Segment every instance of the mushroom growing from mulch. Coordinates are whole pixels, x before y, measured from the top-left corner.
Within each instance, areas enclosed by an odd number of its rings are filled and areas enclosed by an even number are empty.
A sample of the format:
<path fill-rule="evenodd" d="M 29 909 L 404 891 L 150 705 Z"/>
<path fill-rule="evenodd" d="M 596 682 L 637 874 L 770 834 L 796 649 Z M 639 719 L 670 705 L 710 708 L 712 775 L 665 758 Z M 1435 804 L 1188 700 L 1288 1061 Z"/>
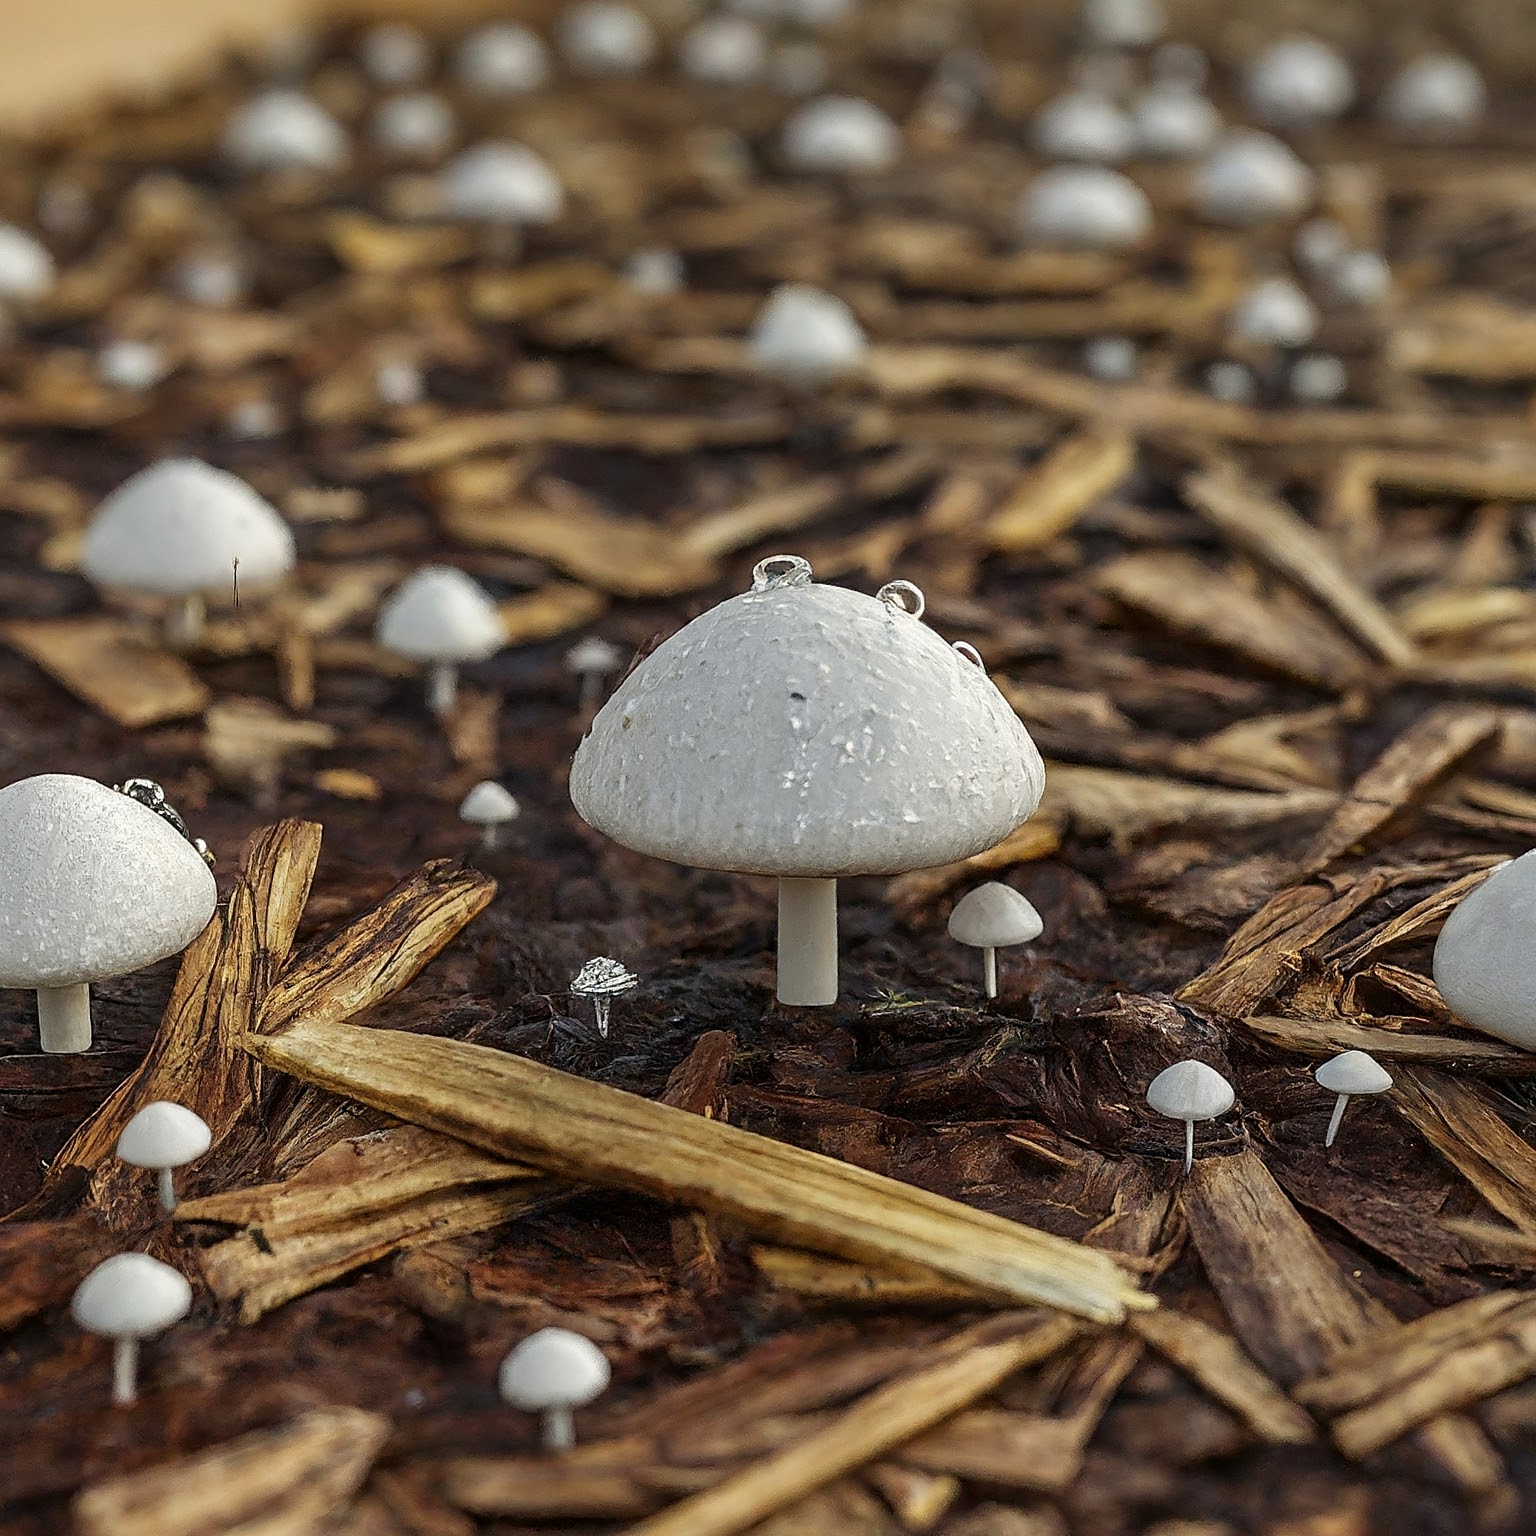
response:
<path fill-rule="evenodd" d="M 541 1415 L 542 1441 L 547 1450 L 567 1450 L 575 1444 L 573 1411 L 590 1403 L 608 1387 L 612 1371 L 600 1348 L 584 1336 L 567 1329 L 552 1327 L 540 1330 L 517 1345 L 503 1360 L 498 1377 L 499 1394 L 509 1405 Z"/>
<path fill-rule="evenodd" d="M 1216 1118 L 1230 1110 L 1235 1102 L 1235 1092 L 1230 1082 L 1214 1068 L 1195 1060 L 1184 1060 L 1164 1069 L 1149 1084 L 1146 1094 L 1148 1105 L 1158 1113 L 1184 1122 L 1185 1132 L 1184 1170 L 1187 1174 L 1192 1168 L 1195 1123 Z"/>
<path fill-rule="evenodd" d="M 986 996 L 990 999 L 998 996 L 997 948 L 1029 943 L 1043 932 L 1043 921 L 1033 905 L 1020 893 L 1000 882 L 988 882 L 965 894 L 952 910 L 947 931 L 958 943 L 983 950 L 984 986 Z"/>
<path fill-rule="evenodd" d="M 1335 1056 L 1317 1068 L 1314 1075 L 1319 1086 L 1338 1095 L 1325 1137 L 1324 1147 L 1333 1147 L 1350 1097 L 1379 1094 L 1391 1088 L 1393 1079 L 1370 1054 L 1360 1050 L 1348 1050 Z"/>
<path fill-rule="evenodd" d="M 381 647 L 429 666 L 428 701 L 433 713 L 442 716 L 454 709 L 460 666 L 489 658 L 505 646 L 506 630 L 494 602 L 474 580 L 452 566 L 426 566 L 418 570 L 395 590 L 382 606 L 374 633 Z"/>
<path fill-rule="evenodd" d="M 84 1330 L 114 1340 L 113 1403 L 120 1406 L 136 1401 L 140 1341 L 164 1331 L 187 1315 L 191 1302 L 191 1289 L 185 1277 L 167 1265 L 144 1253 L 127 1253 L 114 1256 L 95 1267 L 75 1290 L 71 1304 L 71 1315 Z"/>
<path fill-rule="evenodd" d="M 206 1122 L 192 1110 L 171 1101 L 156 1101 L 146 1105 L 131 1118 L 118 1138 L 115 1150 L 121 1160 L 135 1166 L 153 1170 L 157 1175 L 157 1188 L 161 1204 L 166 1211 L 174 1211 L 178 1204 L 174 1183 L 174 1170 L 206 1154 L 211 1142 L 211 1131 Z"/>

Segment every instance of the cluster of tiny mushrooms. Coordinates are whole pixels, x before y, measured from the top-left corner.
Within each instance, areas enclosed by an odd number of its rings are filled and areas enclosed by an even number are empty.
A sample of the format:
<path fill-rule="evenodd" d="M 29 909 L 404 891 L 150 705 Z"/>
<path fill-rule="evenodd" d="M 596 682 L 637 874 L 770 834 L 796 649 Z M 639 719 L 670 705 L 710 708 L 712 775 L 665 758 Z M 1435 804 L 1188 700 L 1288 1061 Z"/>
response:
<path fill-rule="evenodd" d="M 704 612 L 637 665 L 592 715 L 623 653 L 592 635 L 568 653 L 590 724 L 571 765 L 571 799 L 582 818 L 620 843 L 662 859 L 778 880 L 778 1000 L 788 1006 L 825 1007 L 838 1000 L 837 880 L 957 862 L 997 844 L 1035 811 L 1045 785 L 1041 755 L 969 644 L 948 644 L 923 622 L 922 592 L 897 580 L 872 595 L 814 582 L 807 561 L 788 554 L 759 562 L 749 591 Z M 1084 52 L 1070 87 L 1038 112 L 1032 142 L 1048 163 L 1020 197 L 1015 224 L 1026 242 L 1111 251 L 1142 243 L 1154 220 L 1150 199 L 1116 164 L 1140 158 L 1190 162 L 1193 207 L 1208 221 L 1238 227 L 1303 220 L 1314 196 L 1314 172 L 1285 139 L 1341 115 L 1355 98 L 1354 72 L 1337 51 L 1312 37 L 1282 38 L 1251 60 L 1241 94 L 1255 125 L 1227 125 L 1205 91 L 1207 59 L 1191 45 L 1166 41 L 1158 0 L 1083 0 Z M 74 775 L 44 774 L 0 789 L 0 987 L 35 989 L 42 1050 L 74 1053 L 91 1047 L 90 986 L 180 952 L 211 920 L 217 898 L 211 856 L 148 779 L 113 788 Z M 84 537 L 79 568 L 107 594 L 159 606 L 167 646 L 196 652 L 212 602 L 278 590 L 295 572 L 295 538 L 277 510 L 237 477 L 193 459 L 167 459 L 132 476 L 100 505 Z M 772 41 L 766 19 L 815 30 L 848 14 L 857 0 L 767 0 L 697 21 L 678 46 L 682 71 L 705 87 L 763 82 L 804 101 L 785 120 L 779 150 L 791 170 L 849 177 L 891 169 L 904 152 L 900 127 L 869 100 L 821 92 L 828 67 L 815 40 Z M 499 230 L 510 258 L 518 228 L 560 218 L 567 199 L 558 173 L 526 145 L 489 141 L 447 157 L 459 131 L 450 102 L 428 89 L 434 50 L 411 26 L 388 22 L 363 35 L 359 62 L 386 95 L 371 120 L 376 147 L 401 162 L 441 164 L 437 185 L 444 214 Z M 1292 248 L 1296 277 L 1267 274 L 1240 297 L 1229 319 L 1230 356 L 1210 365 L 1206 385 L 1221 399 L 1247 399 L 1281 364 L 1298 399 L 1338 399 L 1349 383 L 1337 358 L 1304 355 L 1323 305 L 1369 307 L 1387 299 L 1393 275 L 1379 251 L 1356 248 L 1336 223 L 1300 222 Z M 1435 949 L 1434 980 L 1462 1020 L 1522 1048 L 1536 1049 L 1536 985 L 1522 951 L 1536 902 L 1536 851 L 1499 867 L 1451 913 Z M 495 600 L 460 569 L 429 565 L 410 576 L 380 608 L 377 644 L 426 668 L 430 709 L 453 711 L 460 669 L 494 656 L 507 639 Z M 757 366 L 795 388 L 813 387 L 860 370 L 868 339 L 847 302 L 810 284 L 786 284 L 770 294 L 747 338 Z M 135 1399 L 139 1343 L 186 1316 L 193 1294 L 181 1274 L 144 1253 L 123 1253 L 94 1268 L 73 1295 L 77 1322 L 115 1342 L 113 1400 Z M 351 155 L 347 131 L 299 88 L 264 89 L 228 122 L 222 150 L 233 167 L 252 173 L 339 170 Z M 573 1444 L 572 1413 L 607 1387 L 608 1361 L 583 1335 L 549 1327 L 522 1341 L 503 1361 L 498 1382 L 506 1402 L 542 1415 L 544 1444 L 554 1451 Z M 1379 115 L 1404 138 L 1444 142 L 1471 134 L 1485 110 L 1485 86 L 1472 64 L 1444 51 L 1416 57 L 1385 86 Z M 624 0 L 584 0 L 561 16 L 557 52 L 578 75 L 630 75 L 651 66 L 659 44 L 648 18 Z M 553 67 L 545 41 L 524 25 L 497 21 L 467 35 L 452 62 L 461 86 L 488 99 L 511 99 L 541 86 Z M 116 1143 L 120 1159 L 155 1172 L 162 1206 L 175 1209 L 174 1171 L 209 1150 L 210 1128 L 185 1106 L 159 1101 L 140 1108 Z M 951 937 L 982 952 L 984 995 L 999 996 L 997 951 L 1039 938 L 1043 919 L 1016 889 L 992 881 L 965 894 L 949 916 Z M 1152 1110 L 1185 1123 L 1185 1171 L 1194 1165 L 1194 1126 L 1233 1109 L 1234 1087 L 1209 1064 L 1187 1059 L 1160 1071 L 1145 1091 Z M 21 306 L 49 291 L 56 274 L 48 249 L 17 226 L 0 225 L 0 301 Z M 1332 1147 L 1350 1097 L 1387 1091 L 1392 1079 L 1367 1053 L 1349 1049 L 1316 1069 L 1318 1085 L 1337 1096 L 1325 1143 Z M 237 301 L 245 280 L 235 259 L 195 250 L 171 274 L 184 298 L 216 307 Z M 954 49 L 940 60 L 930 92 L 935 107 L 964 115 L 986 95 L 990 66 L 975 50 Z M 103 346 L 98 369 L 113 388 L 144 390 L 167 366 L 151 344 L 122 337 Z M 593 999 L 599 1035 L 608 1034 L 610 1002 L 639 984 L 622 962 L 599 956 L 572 978 L 570 994 Z M 503 785 L 488 779 L 466 795 L 459 812 L 489 851 L 520 807 Z M 641 247 L 624 267 L 637 292 L 666 295 L 688 281 L 677 252 Z M 1091 341 L 1083 365 L 1106 380 L 1135 377 L 1137 350 L 1124 336 Z M 409 405 L 426 387 L 410 363 L 380 366 L 380 400 Z M 230 429 L 245 436 L 272 430 L 272 412 L 252 408 Z M 62 190 L 43 220 L 79 217 Z"/>

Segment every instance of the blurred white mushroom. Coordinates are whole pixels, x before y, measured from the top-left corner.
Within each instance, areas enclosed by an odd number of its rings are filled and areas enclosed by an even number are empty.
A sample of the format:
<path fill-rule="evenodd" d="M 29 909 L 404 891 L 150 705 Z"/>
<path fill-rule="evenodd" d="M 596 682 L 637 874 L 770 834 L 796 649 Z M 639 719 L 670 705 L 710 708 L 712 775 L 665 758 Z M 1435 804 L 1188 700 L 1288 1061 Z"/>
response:
<path fill-rule="evenodd" d="M 753 362 L 764 371 L 801 386 L 817 385 L 861 369 L 867 356 L 868 341 L 854 313 L 841 298 L 807 284 L 785 284 L 775 289 L 756 318 L 748 341 Z"/>
<path fill-rule="evenodd" d="M 1043 932 L 1043 922 L 1038 912 L 1024 896 L 1009 886 L 998 882 L 987 882 L 968 892 L 953 908 L 948 924 L 948 933 L 957 943 L 983 950 L 984 993 L 990 1000 L 998 996 L 997 948 L 1029 943 Z"/>
<path fill-rule="evenodd" d="M 1126 381 L 1135 377 L 1137 370 L 1137 354 L 1134 342 L 1129 338 L 1122 336 L 1103 336 L 1094 338 L 1085 344 L 1083 355 L 1084 369 L 1090 376 L 1107 381 Z"/>
<path fill-rule="evenodd" d="M 107 343 L 98 351 L 96 362 L 98 376 L 109 387 L 131 393 L 139 393 L 152 387 L 166 375 L 168 367 L 161 349 L 150 342 L 126 338 L 119 338 Z"/>
<path fill-rule="evenodd" d="M 374 390 L 381 403 L 395 407 L 405 407 L 419 403 L 425 395 L 425 382 L 420 368 L 410 360 L 397 358 L 380 362 L 374 373 Z"/>
<path fill-rule="evenodd" d="M 652 62 L 656 49 L 656 38 L 650 22 L 643 13 L 623 0 L 584 0 L 562 14 L 559 34 L 561 51 L 567 62 L 580 73 L 591 75 L 628 75 L 640 73 Z"/>
<path fill-rule="evenodd" d="M 625 262 L 623 272 L 625 282 L 634 292 L 650 296 L 660 297 L 680 292 L 686 284 L 686 265 L 680 252 L 668 247 L 646 247 L 632 253 Z"/>
<path fill-rule="evenodd" d="M 1353 250 L 1345 253 L 1325 269 L 1320 278 L 1321 285 L 1327 297 L 1337 303 L 1354 307 L 1369 308 L 1382 304 L 1391 294 L 1392 278 L 1390 265 L 1380 253 L 1367 250 Z"/>
<path fill-rule="evenodd" d="M 784 157 L 791 168 L 811 172 L 848 173 L 887 171 L 899 159 L 902 147 L 900 130 L 885 112 L 864 98 L 830 94 L 808 102 L 793 113 L 784 126 L 781 143 Z"/>
<path fill-rule="evenodd" d="M 441 187 L 447 208 L 458 218 L 505 225 L 540 224 L 556 221 L 564 210 L 564 190 L 559 178 L 544 159 L 526 146 L 510 142 L 489 142 L 462 151 L 441 172 Z"/>
<path fill-rule="evenodd" d="M 333 172 L 346 164 L 349 152 L 347 133 L 319 104 L 298 90 L 273 89 L 256 96 L 238 108 L 226 127 L 222 143 L 224 155 L 235 165 L 247 171 L 309 170 Z"/>
<path fill-rule="evenodd" d="M 1091 43 L 1104 48 L 1142 48 L 1156 42 L 1166 29 L 1166 17 L 1160 0 L 1083 0 L 1080 15 L 1081 30 Z"/>
<path fill-rule="evenodd" d="M 1291 246 L 1298 262 L 1314 273 L 1322 271 L 1336 263 L 1348 253 L 1350 247 L 1348 234 L 1336 220 L 1317 216 L 1298 227 Z"/>
<path fill-rule="evenodd" d="M 204 251 L 190 253 L 170 273 L 171 286 L 186 300 L 207 308 L 227 308 L 238 302 L 245 294 L 245 279 L 241 268 L 233 258 L 221 252 Z"/>
<path fill-rule="evenodd" d="M 684 73 L 694 80 L 710 84 L 740 85 L 758 81 L 765 72 L 768 55 L 767 41 L 761 29 L 748 18 L 718 13 L 699 22 L 684 34 L 679 44 L 679 57 Z"/>
<path fill-rule="evenodd" d="M 458 813 L 461 820 L 481 829 L 481 848 L 486 851 L 494 850 L 497 845 L 501 827 L 517 818 L 520 813 L 520 806 L 513 796 L 500 784 L 493 780 L 486 780 L 474 785 L 461 802 Z"/>
<path fill-rule="evenodd" d="M 1380 103 L 1381 117 L 1406 136 L 1427 141 L 1450 141 L 1469 136 L 1481 122 L 1487 107 L 1487 89 L 1481 74 L 1469 60 L 1443 51 L 1418 58 L 1405 66 L 1387 85 Z"/>
<path fill-rule="evenodd" d="M 1135 143 L 1135 134 L 1131 121 L 1120 107 L 1107 96 L 1095 91 L 1078 89 L 1059 96 L 1048 102 L 1034 117 L 1030 131 L 1031 144 L 1039 154 L 1053 159 L 1100 163 L 1117 163 L 1129 155 Z"/>
<path fill-rule="evenodd" d="M 1331 404 L 1343 397 L 1348 387 L 1348 374 L 1342 359 L 1330 354 L 1312 354 L 1297 359 L 1292 365 L 1288 377 L 1290 392 L 1296 400 L 1309 404 Z"/>
<path fill-rule="evenodd" d="M 162 1332 L 186 1316 L 191 1304 L 191 1289 L 185 1278 L 170 1267 L 143 1253 L 126 1253 L 109 1258 L 92 1270 L 75 1290 L 70 1309 L 77 1324 L 89 1332 L 114 1340 L 113 1403 L 124 1406 L 136 1400 L 140 1340 Z"/>
<path fill-rule="evenodd" d="M 1185 1060 L 1166 1068 L 1151 1081 L 1146 1094 L 1148 1105 L 1158 1113 L 1185 1123 L 1185 1173 L 1192 1169 L 1195 1123 L 1216 1118 L 1230 1110 L 1235 1102 L 1235 1094 L 1231 1084 L 1216 1070 L 1199 1061 Z"/>
<path fill-rule="evenodd" d="M 226 429 L 235 441 L 262 441 L 278 436 L 284 428 L 284 418 L 276 402 L 266 397 L 250 397 L 236 402 L 229 408 L 226 418 Z"/>
<path fill-rule="evenodd" d="M 11 224 L 0 223 L 0 299 L 26 302 L 42 298 L 52 288 L 55 278 L 55 266 L 52 256 L 43 245 L 26 232 Z"/>
<path fill-rule="evenodd" d="M 1372 1095 L 1387 1091 L 1393 1085 L 1393 1079 L 1372 1056 L 1362 1050 L 1348 1050 L 1333 1057 L 1316 1069 L 1314 1076 L 1320 1086 L 1338 1096 L 1325 1137 L 1325 1147 L 1333 1147 L 1350 1098 L 1359 1095 Z"/>
<path fill-rule="evenodd" d="M 430 161 L 439 158 L 453 143 L 456 133 L 454 112 L 446 100 L 432 92 L 418 91 L 391 97 L 379 103 L 371 119 L 371 131 L 374 142 L 386 154 L 401 160 Z"/>
<path fill-rule="evenodd" d="M 1220 134 L 1222 125 L 1219 112 L 1199 89 L 1177 84 L 1160 84 L 1148 88 L 1132 104 L 1130 116 L 1136 152 L 1151 158 L 1176 160 L 1196 158 L 1208 152 Z"/>
<path fill-rule="evenodd" d="M 528 27 L 512 21 L 502 21 L 486 25 L 468 33 L 457 48 L 454 58 L 454 72 L 459 81 L 472 92 L 492 99 L 505 100 L 526 94 L 542 86 L 549 76 L 549 56 L 544 42 Z"/>
<path fill-rule="evenodd" d="M 1111 251 L 1135 245 L 1147 237 L 1153 226 L 1151 202 L 1137 185 L 1122 174 L 1104 166 L 1056 166 L 1041 173 L 1021 195 L 1016 212 L 1016 224 L 1025 241 L 1048 246 Z"/>
<path fill-rule="evenodd" d="M 394 88 L 416 85 L 426 78 L 432 67 L 432 49 L 425 36 L 414 26 L 399 21 L 378 23 L 367 29 L 358 43 L 359 59 L 366 73 L 379 85 Z"/>
<path fill-rule="evenodd" d="M 1206 369 L 1205 379 L 1207 391 L 1214 399 L 1231 404 L 1248 404 L 1256 398 L 1256 384 L 1251 370 L 1242 363 L 1232 360 L 1217 360 Z"/>
<path fill-rule="evenodd" d="M 452 567 L 431 565 L 420 568 L 390 595 L 381 608 L 375 631 L 376 641 L 387 650 L 429 665 L 428 701 L 432 711 L 440 716 L 451 712 L 456 698 L 459 666 L 491 657 L 506 644 L 506 631 L 496 605 L 485 591 L 464 572 Z"/>
<path fill-rule="evenodd" d="M 827 79 L 828 65 L 824 51 L 817 43 L 805 41 L 783 43 L 774 49 L 768 68 L 769 81 L 776 90 L 787 96 L 807 96 L 822 89 Z"/>
<path fill-rule="evenodd" d="M 596 1345 L 583 1336 L 561 1328 L 544 1328 L 523 1341 L 506 1356 L 499 1370 L 498 1387 L 504 1401 L 520 1410 L 542 1414 L 542 1442 L 547 1450 L 566 1450 L 575 1444 L 573 1410 L 587 1405 L 606 1389 L 612 1376 L 608 1362 Z"/>
<path fill-rule="evenodd" d="M 131 1118 L 121 1133 L 116 1145 L 116 1155 L 124 1162 L 156 1172 L 159 1198 L 165 1211 L 175 1211 L 177 1204 L 174 1181 L 174 1170 L 206 1154 L 211 1144 L 211 1130 L 204 1120 L 190 1109 L 171 1101 L 155 1101 L 146 1105 Z"/>
<path fill-rule="evenodd" d="M 780 0 L 780 11 L 784 20 L 812 30 L 825 30 L 840 26 L 852 19 L 858 13 L 860 0 Z"/>
<path fill-rule="evenodd" d="M 1244 78 L 1244 98 L 1257 120 L 1280 128 L 1299 128 L 1336 118 L 1347 109 L 1354 97 L 1354 76 L 1346 60 L 1333 47 L 1311 36 L 1293 36 L 1273 42 L 1252 61 Z"/>
<path fill-rule="evenodd" d="M 621 963 L 608 957 L 596 957 L 583 965 L 570 983 L 572 996 L 592 998 L 594 1005 L 595 1019 L 599 1036 L 608 1037 L 611 1000 L 625 994 L 639 986 L 639 978 Z"/>
<path fill-rule="evenodd" d="M 1311 170 L 1285 143 L 1259 130 L 1240 128 L 1228 132 L 1196 172 L 1193 189 L 1194 202 L 1199 215 L 1213 222 L 1235 226 L 1246 226 L 1299 217 L 1313 200 L 1314 178 Z"/>
<path fill-rule="evenodd" d="M 567 669 L 576 675 L 580 683 L 579 708 L 584 712 L 595 707 L 605 677 L 618 669 L 624 660 L 623 653 L 615 646 L 596 635 L 585 636 L 567 651 L 564 659 Z"/>
<path fill-rule="evenodd" d="M 1265 347 L 1295 348 L 1306 344 L 1315 334 L 1318 322 L 1317 311 L 1309 298 L 1294 282 L 1282 277 L 1270 277 L 1253 284 L 1240 298 L 1229 318 L 1229 333 L 1236 342 Z"/>

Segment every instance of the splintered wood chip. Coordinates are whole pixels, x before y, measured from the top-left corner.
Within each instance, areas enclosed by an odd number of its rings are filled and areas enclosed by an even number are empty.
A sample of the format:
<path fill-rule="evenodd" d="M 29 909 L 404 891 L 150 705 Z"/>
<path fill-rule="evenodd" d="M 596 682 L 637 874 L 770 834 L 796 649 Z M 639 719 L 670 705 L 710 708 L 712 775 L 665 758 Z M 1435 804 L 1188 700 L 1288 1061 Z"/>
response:
<path fill-rule="evenodd" d="M 353 272 L 380 275 L 392 275 L 450 265 L 472 254 L 477 243 L 474 231 L 460 224 L 397 224 L 375 219 L 355 209 L 331 213 L 324 222 L 324 236 L 337 258 Z"/>
<path fill-rule="evenodd" d="M 1105 497 L 1130 473 L 1135 461 L 1135 442 L 1129 435 L 1109 428 L 1090 428 L 1061 442 L 1024 475 L 983 528 L 984 536 L 992 548 L 1002 551 L 1031 549 L 1047 544 L 1071 528 L 1080 517 Z"/>
<path fill-rule="evenodd" d="M 3 627 L 5 640 L 85 703 L 129 730 L 200 713 L 207 705 L 211 695 L 183 658 L 149 645 L 141 634 L 123 621 L 108 615 L 58 620 L 14 620 Z"/>
<path fill-rule="evenodd" d="M 226 784 L 265 800 L 274 797 L 279 790 L 284 759 L 297 752 L 329 748 L 336 743 L 336 729 L 322 722 L 297 719 L 262 698 L 236 696 L 221 698 L 209 707 L 205 717 L 204 754 L 209 765 Z"/>
<path fill-rule="evenodd" d="M 1343 1018 L 1307 1018 L 1259 1014 L 1243 1021 L 1247 1027 L 1266 1043 L 1310 1057 L 1323 1057 L 1349 1050 L 1361 1050 L 1378 1057 L 1506 1075 L 1536 1074 L 1536 1054 L 1472 1035 L 1456 1036 L 1413 1032 L 1399 1027 L 1382 1027 L 1384 1023 L 1416 1023 L 1420 1021 L 1385 1021 L 1363 1024 Z"/>

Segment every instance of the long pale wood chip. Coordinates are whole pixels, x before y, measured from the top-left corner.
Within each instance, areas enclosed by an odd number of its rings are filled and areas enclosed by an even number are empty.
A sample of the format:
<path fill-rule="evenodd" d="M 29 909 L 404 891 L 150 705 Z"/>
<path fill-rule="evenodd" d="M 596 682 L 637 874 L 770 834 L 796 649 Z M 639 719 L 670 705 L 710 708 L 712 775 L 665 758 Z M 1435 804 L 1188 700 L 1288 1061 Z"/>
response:
<path fill-rule="evenodd" d="M 917 1263 L 1008 1301 L 1047 1304 L 1098 1321 L 1118 1321 L 1128 1308 L 1155 1305 L 1109 1257 L 1089 1249 L 811 1152 L 649 1101 L 487 1047 L 302 1018 L 281 1036 L 250 1036 L 246 1045 L 260 1060 L 313 1083 L 503 1155 L 521 1156 L 578 1179 L 628 1189 L 735 1218 L 756 1235 L 845 1257 Z"/>
<path fill-rule="evenodd" d="M 1505 382 L 1536 377 L 1536 311 L 1504 302 L 1486 293 L 1463 292 L 1416 304 L 1410 317 L 1390 329 L 1385 352 L 1390 368 L 1408 373 L 1447 375 L 1487 382 Z"/>
<path fill-rule="evenodd" d="M 183 658 L 152 646 L 125 622 L 107 615 L 55 620 L 12 620 L 0 631 L 9 645 L 40 667 L 80 700 L 123 727 L 136 729 L 197 714 L 207 706 L 211 694 Z"/>
<path fill-rule="evenodd" d="M 1421 451 L 1412 447 L 1373 451 L 1369 460 L 1376 485 L 1423 495 L 1450 495 L 1478 501 L 1523 501 L 1536 499 L 1536 454 L 1528 443 L 1509 443 L 1502 452 Z"/>
<path fill-rule="evenodd" d="M 1506 1075 L 1536 1074 L 1536 1056 L 1496 1041 L 1477 1037 L 1416 1033 L 1399 1028 L 1381 1028 L 1380 1021 L 1367 1025 L 1344 1018 L 1309 1018 L 1275 1015 L 1255 1015 L 1242 1020 L 1248 1029 L 1268 1044 L 1309 1056 L 1324 1056 L 1348 1050 L 1362 1050 L 1379 1057 L 1436 1066 L 1457 1066 Z"/>
<path fill-rule="evenodd" d="M 74 1512 L 80 1536 L 307 1536 L 324 1528 L 361 1486 L 389 1433 L 388 1419 L 357 1409 L 336 1407 L 315 1409 L 278 1428 L 258 1431 L 201 1453 L 89 1487 L 76 1498 Z"/>
<path fill-rule="evenodd" d="M 1485 880 L 1492 868 L 1503 860 L 1496 854 L 1469 854 L 1445 861 L 1442 867 L 1444 883 L 1435 892 L 1329 952 L 1328 960 L 1344 969 L 1354 970 L 1368 964 L 1381 954 L 1399 944 L 1412 941 L 1437 928 L 1461 900 Z"/>
<path fill-rule="evenodd" d="M 1107 427 L 1089 427 L 1057 445 L 1026 472 L 984 527 L 981 534 L 993 549 L 1007 552 L 1039 548 L 1063 534 L 1125 479 L 1135 465 L 1136 445 L 1130 434 Z"/>
<path fill-rule="evenodd" d="M 508 599 L 500 604 L 498 610 L 510 646 L 535 644 L 569 632 L 589 624 L 607 610 L 609 603 L 604 594 L 587 585 L 553 581 L 539 590 Z"/>
<path fill-rule="evenodd" d="M 974 1305 L 981 1299 L 974 1289 L 952 1281 L 946 1281 L 926 1270 L 887 1263 L 874 1267 L 799 1250 L 758 1244 L 751 1249 L 751 1257 L 760 1274 L 774 1286 L 817 1301 L 882 1308 L 916 1305 L 946 1305 L 956 1307 Z"/>
<path fill-rule="evenodd" d="M 966 1411 L 900 1447 L 894 1454 L 901 1464 L 987 1484 L 1046 1493 L 1061 1493 L 1075 1481 L 1082 1469 L 1083 1441 L 1077 1426 L 1067 1419 L 1040 1414 L 981 1408 Z"/>
<path fill-rule="evenodd" d="M 1227 465 L 1189 475 L 1182 486 L 1187 500 L 1238 547 L 1269 565 L 1287 580 L 1322 604 L 1344 630 L 1352 634 L 1383 660 L 1400 668 L 1415 663 L 1419 653 L 1384 606 L 1342 566 L 1330 541 L 1288 506 L 1242 476 L 1234 467 Z"/>
<path fill-rule="evenodd" d="M 773 534 L 797 530 L 833 511 L 847 491 L 842 478 L 828 475 L 753 495 L 731 507 L 698 516 L 678 532 L 667 534 L 668 543 L 679 546 L 692 561 L 711 562 Z"/>

